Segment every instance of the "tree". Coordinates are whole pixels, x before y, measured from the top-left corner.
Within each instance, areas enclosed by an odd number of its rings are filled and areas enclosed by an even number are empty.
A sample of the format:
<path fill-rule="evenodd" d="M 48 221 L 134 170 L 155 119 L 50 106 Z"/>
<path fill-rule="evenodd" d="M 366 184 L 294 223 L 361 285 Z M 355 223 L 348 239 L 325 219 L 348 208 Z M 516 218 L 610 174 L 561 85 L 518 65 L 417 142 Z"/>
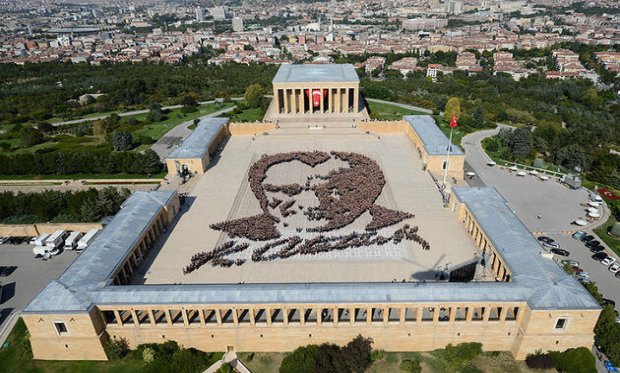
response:
<path fill-rule="evenodd" d="M 44 141 L 44 137 L 42 133 L 36 129 L 31 127 L 25 127 L 21 129 L 20 133 L 22 145 L 26 147 L 30 147 L 43 142 Z"/>
<path fill-rule="evenodd" d="M 264 96 L 264 90 L 262 86 L 258 84 L 253 84 L 248 86 L 244 94 L 244 98 L 247 104 L 251 108 L 255 108 L 260 107 L 264 99 L 263 94 Z"/>
<path fill-rule="evenodd" d="M 149 112 L 147 118 L 150 122 L 158 122 L 164 119 L 161 107 L 157 102 L 152 102 L 150 105 Z"/>
<path fill-rule="evenodd" d="M 458 118 L 459 118 L 461 114 L 461 103 L 459 98 L 455 97 L 451 97 L 447 102 L 444 111 L 444 121 L 449 122 L 454 115 Z"/>
<path fill-rule="evenodd" d="M 118 360 L 126 356 L 129 351 L 129 345 L 127 339 L 121 338 L 117 340 L 110 340 L 105 344 L 104 349 L 109 359 L 114 360 Z"/>
<path fill-rule="evenodd" d="M 509 140 L 509 146 L 511 150 L 514 159 L 519 159 L 524 158 L 528 156 L 532 150 L 533 144 L 533 138 L 532 133 L 529 129 L 525 128 L 517 128 L 511 132 Z"/>
<path fill-rule="evenodd" d="M 181 100 L 181 105 L 182 105 L 186 107 L 196 107 L 197 105 L 197 103 L 196 98 L 194 94 L 187 94 L 183 96 Z"/>
<path fill-rule="evenodd" d="M 576 167 L 578 167 L 585 171 L 590 169 L 590 167 L 592 164 L 592 158 L 591 153 L 587 152 L 581 145 L 577 144 L 571 144 L 564 147 L 559 150 L 556 155 L 556 163 L 560 164 L 570 170 L 575 170 Z"/>
<path fill-rule="evenodd" d="M 37 124 L 37 130 L 43 133 L 47 133 L 48 134 L 54 131 L 54 126 L 47 122 L 41 122 Z"/>
<path fill-rule="evenodd" d="M 471 126 L 475 128 L 484 128 L 485 126 L 485 113 L 482 107 L 481 106 L 477 106 L 472 115 L 472 121 Z"/>
<path fill-rule="evenodd" d="M 372 363 L 371 357 L 373 338 L 365 338 L 360 335 L 358 335 L 345 346 L 341 349 L 346 363 L 351 372 L 358 373 L 362 373 L 368 369 Z"/>
<path fill-rule="evenodd" d="M 325 343 L 319 346 L 315 359 L 314 370 L 315 372 L 328 373 L 348 373 L 349 371 L 344 359 L 343 353 L 341 348 L 335 344 Z"/>
<path fill-rule="evenodd" d="M 284 357 L 279 370 L 280 373 L 315 373 L 315 368 L 314 364 L 319 346 L 315 345 L 309 345 L 307 346 L 303 346 L 296 349 L 290 354 Z"/>
<path fill-rule="evenodd" d="M 406 373 L 421 373 L 422 369 L 420 363 L 417 359 L 413 359 L 415 360 L 403 360 L 399 366 L 402 371 Z"/>
<path fill-rule="evenodd" d="M 127 131 L 115 131 L 112 135 L 112 146 L 115 151 L 127 151 L 132 149 L 134 141 L 131 132 Z"/>
<path fill-rule="evenodd" d="M 575 373 L 585 373 L 596 372 L 594 357 L 589 349 L 582 347 L 578 348 L 572 348 L 562 352 L 552 351 L 550 354 L 555 364 L 555 368 L 562 372 Z"/>

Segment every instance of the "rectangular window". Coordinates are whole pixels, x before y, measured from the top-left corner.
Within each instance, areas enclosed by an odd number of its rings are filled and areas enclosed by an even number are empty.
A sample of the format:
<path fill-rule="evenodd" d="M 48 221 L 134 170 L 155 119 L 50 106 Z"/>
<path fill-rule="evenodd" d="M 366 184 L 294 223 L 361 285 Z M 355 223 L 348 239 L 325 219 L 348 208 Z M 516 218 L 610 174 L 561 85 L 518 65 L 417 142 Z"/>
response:
<path fill-rule="evenodd" d="M 60 335 L 67 333 L 67 329 L 65 323 L 63 322 L 54 322 L 54 325 L 57 332 Z"/>
<path fill-rule="evenodd" d="M 560 318 L 558 319 L 557 319 L 555 327 L 556 330 L 563 329 L 565 328 L 567 321 L 568 320 L 564 318 Z"/>

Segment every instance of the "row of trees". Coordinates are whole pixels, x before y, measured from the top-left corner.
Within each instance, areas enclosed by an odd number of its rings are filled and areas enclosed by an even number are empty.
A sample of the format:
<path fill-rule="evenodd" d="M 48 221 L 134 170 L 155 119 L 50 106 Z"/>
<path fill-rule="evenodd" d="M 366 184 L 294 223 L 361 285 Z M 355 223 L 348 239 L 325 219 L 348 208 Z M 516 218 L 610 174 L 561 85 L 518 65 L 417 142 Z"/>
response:
<path fill-rule="evenodd" d="M 121 152 L 99 151 L 83 151 L 71 152 L 57 151 L 49 153 L 31 153 L 8 155 L 0 155 L 0 175 L 61 175 L 84 174 L 117 174 L 121 173 L 132 174 L 155 174 L 162 171 L 163 166 L 157 154 L 149 148 L 141 153 L 120 151 Z"/>
<path fill-rule="evenodd" d="M 99 190 L 92 188 L 81 191 L 56 191 L 48 190 L 41 192 L 35 192 L 27 193 L 19 192 L 15 194 L 9 191 L 0 193 L 0 220 L 4 223 L 30 223 L 53 222 L 96 222 L 105 216 L 111 216 L 115 214 L 131 192 L 125 188 L 120 189 L 109 187 Z"/>

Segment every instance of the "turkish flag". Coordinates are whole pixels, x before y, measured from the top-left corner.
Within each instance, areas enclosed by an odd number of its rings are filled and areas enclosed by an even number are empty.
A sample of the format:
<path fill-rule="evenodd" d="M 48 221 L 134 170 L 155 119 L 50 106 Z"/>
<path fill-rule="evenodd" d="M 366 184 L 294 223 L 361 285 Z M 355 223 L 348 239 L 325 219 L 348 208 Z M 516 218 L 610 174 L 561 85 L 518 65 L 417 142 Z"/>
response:
<path fill-rule="evenodd" d="M 449 125 L 450 128 L 454 128 L 458 127 L 457 120 L 456 121 L 456 117 L 457 116 L 453 115 Z"/>

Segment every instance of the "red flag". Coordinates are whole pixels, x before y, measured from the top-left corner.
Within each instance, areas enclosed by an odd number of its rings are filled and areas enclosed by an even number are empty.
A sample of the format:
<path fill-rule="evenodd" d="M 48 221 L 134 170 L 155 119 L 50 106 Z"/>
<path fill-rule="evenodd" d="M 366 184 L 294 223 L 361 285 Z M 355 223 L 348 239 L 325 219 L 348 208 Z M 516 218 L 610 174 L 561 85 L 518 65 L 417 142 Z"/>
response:
<path fill-rule="evenodd" d="M 457 122 L 456 117 L 457 116 L 453 115 L 451 121 L 449 125 L 450 128 L 454 128 L 458 127 L 458 126 Z"/>

